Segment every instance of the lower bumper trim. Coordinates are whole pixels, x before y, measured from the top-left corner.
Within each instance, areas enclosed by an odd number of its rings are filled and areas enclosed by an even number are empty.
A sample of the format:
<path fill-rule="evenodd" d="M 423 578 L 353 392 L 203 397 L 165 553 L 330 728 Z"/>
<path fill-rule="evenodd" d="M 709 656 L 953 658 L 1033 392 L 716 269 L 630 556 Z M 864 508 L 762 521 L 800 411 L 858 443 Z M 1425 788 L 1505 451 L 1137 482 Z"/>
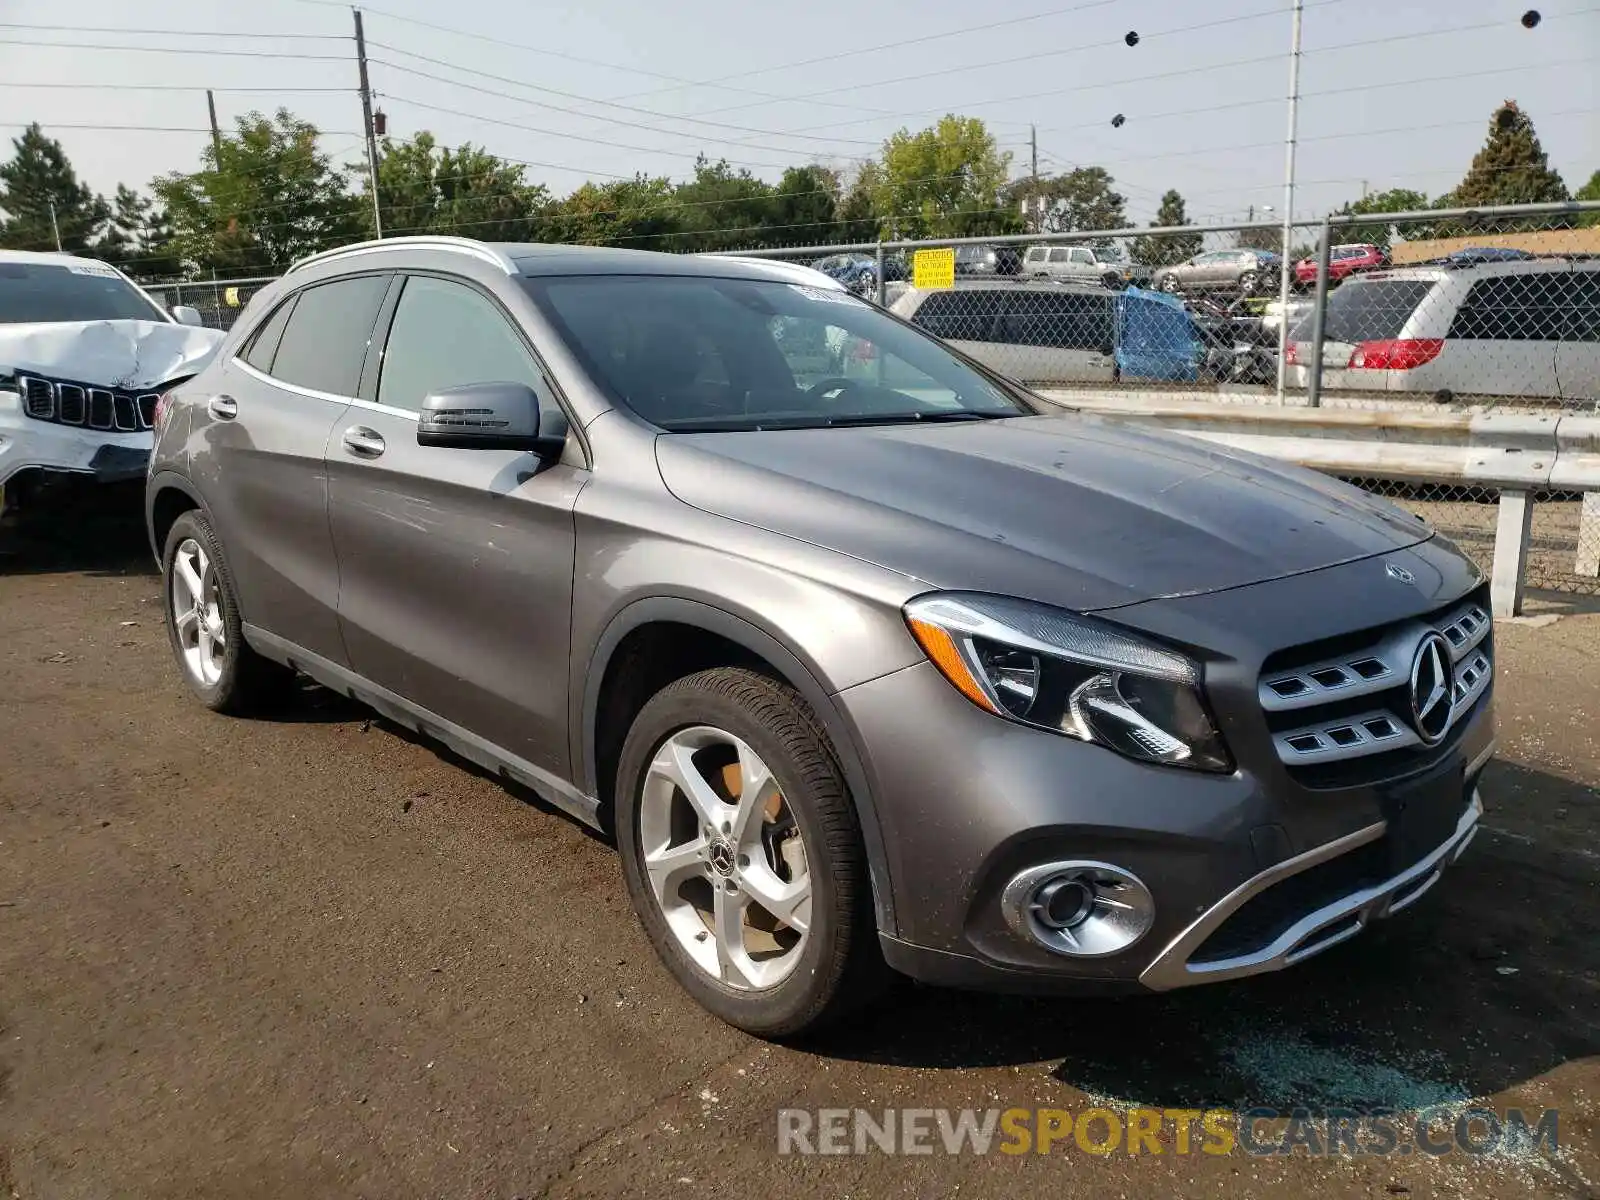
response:
<path fill-rule="evenodd" d="M 1259 950 L 1223 959 L 1194 962 L 1190 959 L 1212 933 L 1252 897 L 1294 875 L 1382 837 L 1387 827 L 1381 822 L 1282 863 L 1247 881 L 1205 912 L 1166 947 L 1140 975 L 1140 982 L 1150 990 L 1162 991 L 1264 973 L 1291 966 L 1356 935 L 1371 922 L 1407 908 L 1431 888 L 1446 868 L 1456 861 L 1476 834 L 1484 808 L 1476 790 L 1451 836 L 1417 863 L 1383 882 L 1356 890 L 1303 916 Z"/>

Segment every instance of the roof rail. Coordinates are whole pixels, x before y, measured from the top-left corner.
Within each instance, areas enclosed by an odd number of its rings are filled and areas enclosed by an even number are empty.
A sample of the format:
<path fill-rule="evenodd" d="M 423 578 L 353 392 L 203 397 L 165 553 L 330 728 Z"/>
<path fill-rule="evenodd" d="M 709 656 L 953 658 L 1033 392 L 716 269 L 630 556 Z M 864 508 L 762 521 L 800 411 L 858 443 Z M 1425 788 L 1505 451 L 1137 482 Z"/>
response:
<path fill-rule="evenodd" d="M 508 275 L 517 274 L 517 268 L 512 260 L 481 242 L 466 238 L 440 235 L 418 235 L 369 240 L 317 253 L 297 261 L 290 266 L 288 274 L 306 267 L 345 256 L 402 247 L 448 251 L 470 255 L 500 268 Z"/>

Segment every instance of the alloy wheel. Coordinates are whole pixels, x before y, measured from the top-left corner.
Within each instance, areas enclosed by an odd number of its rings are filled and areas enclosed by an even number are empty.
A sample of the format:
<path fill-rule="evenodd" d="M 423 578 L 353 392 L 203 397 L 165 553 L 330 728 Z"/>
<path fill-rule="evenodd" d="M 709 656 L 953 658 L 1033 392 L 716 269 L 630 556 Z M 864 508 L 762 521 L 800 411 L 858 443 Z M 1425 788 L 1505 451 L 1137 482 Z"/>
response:
<path fill-rule="evenodd" d="M 812 884 L 805 841 L 775 777 L 753 748 L 731 733 L 703 724 L 680 730 L 661 743 L 649 765 L 642 788 L 639 811 L 640 851 L 650 890 L 680 948 L 701 971 L 734 990 L 760 990 L 778 985 L 797 968 L 811 928 Z"/>
<path fill-rule="evenodd" d="M 173 561 L 169 603 L 184 668 L 195 681 L 206 687 L 214 687 L 220 680 L 226 660 L 227 649 L 225 626 L 220 607 L 215 567 L 206 551 L 196 539 L 188 538 L 179 545 Z"/>

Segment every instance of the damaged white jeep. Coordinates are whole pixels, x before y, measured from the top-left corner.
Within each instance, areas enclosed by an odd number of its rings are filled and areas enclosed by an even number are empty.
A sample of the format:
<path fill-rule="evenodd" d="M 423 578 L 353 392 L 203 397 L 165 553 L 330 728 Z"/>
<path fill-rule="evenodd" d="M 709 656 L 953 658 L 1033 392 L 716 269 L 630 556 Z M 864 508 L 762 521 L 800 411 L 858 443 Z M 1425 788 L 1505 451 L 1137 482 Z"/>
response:
<path fill-rule="evenodd" d="M 119 270 L 99 261 L 62 254 L 0 251 L 0 517 L 59 485 L 109 483 L 143 478 L 149 460 L 156 403 L 162 391 L 196 374 L 225 335 L 202 326 L 198 311 L 181 306 L 168 313 Z"/>

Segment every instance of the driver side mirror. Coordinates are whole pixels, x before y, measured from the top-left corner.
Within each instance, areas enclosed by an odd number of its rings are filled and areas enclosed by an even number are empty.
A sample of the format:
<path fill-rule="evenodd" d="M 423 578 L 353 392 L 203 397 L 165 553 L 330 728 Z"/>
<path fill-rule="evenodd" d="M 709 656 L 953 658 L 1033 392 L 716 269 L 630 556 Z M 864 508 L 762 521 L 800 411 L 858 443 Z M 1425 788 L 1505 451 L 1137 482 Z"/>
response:
<path fill-rule="evenodd" d="M 546 455 L 558 454 L 565 442 L 564 421 L 561 429 L 542 429 L 539 397 L 531 387 L 523 383 L 495 382 L 457 386 L 430 393 L 424 399 L 417 427 L 418 445 L 444 448 L 517 450 Z"/>
<path fill-rule="evenodd" d="M 186 305 L 175 305 L 170 308 L 170 312 L 175 321 L 183 326 L 202 327 L 204 323 L 201 315 L 196 308 Z"/>

